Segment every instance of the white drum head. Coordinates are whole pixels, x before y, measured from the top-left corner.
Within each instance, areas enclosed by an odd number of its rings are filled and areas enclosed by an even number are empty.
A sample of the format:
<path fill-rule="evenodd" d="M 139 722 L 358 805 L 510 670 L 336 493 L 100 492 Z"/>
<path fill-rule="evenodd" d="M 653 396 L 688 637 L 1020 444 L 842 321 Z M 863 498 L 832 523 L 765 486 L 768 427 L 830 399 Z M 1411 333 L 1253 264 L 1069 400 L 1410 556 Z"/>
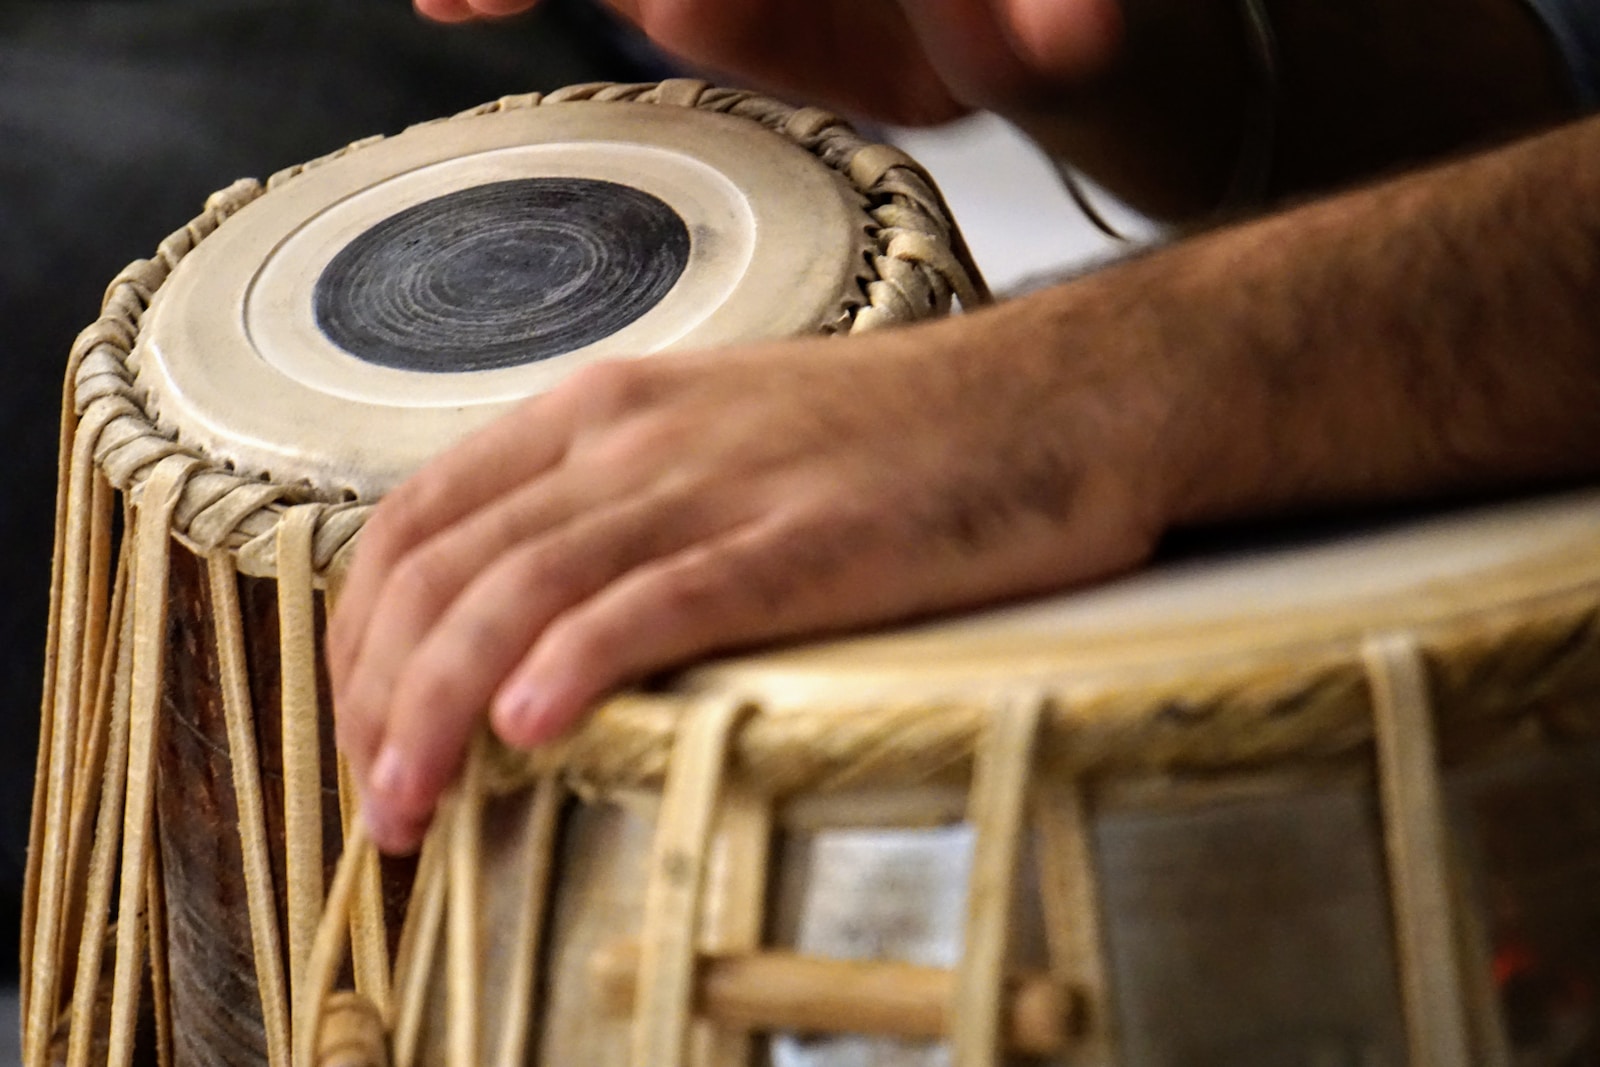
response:
<path fill-rule="evenodd" d="M 926 624 L 730 659 L 690 671 L 687 685 L 748 694 L 768 710 L 978 697 L 1036 686 L 1061 694 L 1208 692 L 1218 685 L 1248 687 L 1248 681 L 1312 677 L 1323 663 L 1357 662 L 1365 639 L 1403 633 L 1430 645 L 1470 648 L 1473 656 L 1519 630 L 1534 631 L 1575 604 L 1592 606 L 1600 591 L 1600 492 L 1591 490 L 1373 522 L 1369 527 L 1174 560 L 1092 588 Z"/>
<path fill-rule="evenodd" d="M 248 205 L 185 257 L 156 296 L 137 349 L 138 379 L 157 422 L 188 445 L 248 473 L 372 500 L 464 434 L 590 362 L 840 328 L 868 270 L 869 218 L 862 195 L 814 154 L 754 121 L 690 107 L 618 102 L 583 101 L 518 107 L 430 124 L 315 165 Z"/>

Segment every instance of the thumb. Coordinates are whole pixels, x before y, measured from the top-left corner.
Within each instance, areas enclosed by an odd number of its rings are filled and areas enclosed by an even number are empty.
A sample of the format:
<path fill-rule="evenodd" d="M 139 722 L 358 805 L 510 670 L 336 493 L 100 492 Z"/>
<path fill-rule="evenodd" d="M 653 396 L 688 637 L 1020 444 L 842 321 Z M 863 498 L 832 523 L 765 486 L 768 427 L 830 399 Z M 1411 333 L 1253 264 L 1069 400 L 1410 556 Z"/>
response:
<path fill-rule="evenodd" d="M 1119 0 L 995 0 L 1008 25 L 1019 56 L 1039 74 L 1056 81 L 1081 81 L 1093 76 L 1110 64 L 1120 47 L 1124 28 L 1123 13 Z"/>
<path fill-rule="evenodd" d="M 1121 41 L 1122 15 L 1119 0 L 901 0 L 901 7 L 920 44 L 951 90 L 968 104 L 1001 110 L 1055 87 L 1080 83 L 1101 71 L 1113 57 Z"/>

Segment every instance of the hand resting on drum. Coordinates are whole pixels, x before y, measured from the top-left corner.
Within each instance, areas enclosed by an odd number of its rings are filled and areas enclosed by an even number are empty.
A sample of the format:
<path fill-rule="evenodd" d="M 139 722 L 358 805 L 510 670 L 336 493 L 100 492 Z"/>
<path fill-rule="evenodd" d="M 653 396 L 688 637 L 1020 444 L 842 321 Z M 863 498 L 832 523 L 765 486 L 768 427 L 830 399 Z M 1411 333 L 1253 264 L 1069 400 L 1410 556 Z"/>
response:
<path fill-rule="evenodd" d="M 919 329 L 870 335 L 855 343 L 810 339 L 743 349 L 597 365 L 439 458 L 384 501 L 369 521 L 329 634 L 340 741 L 366 791 L 368 818 L 381 845 L 396 850 L 414 845 L 485 707 L 502 739 L 523 747 L 553 738 L 613 686 L 697 654 L 793 634 L 864 624 L 1085 580 L 1134 565 L 1152 549 L 1161 507 L 1148 429 L 1160 422 L 1135 378 L 1124 397 L 1097 353 L 1069 363 L 994 356 L 1041 348 L 1015 332 L 1031 325 L 1007 310 Z"/>

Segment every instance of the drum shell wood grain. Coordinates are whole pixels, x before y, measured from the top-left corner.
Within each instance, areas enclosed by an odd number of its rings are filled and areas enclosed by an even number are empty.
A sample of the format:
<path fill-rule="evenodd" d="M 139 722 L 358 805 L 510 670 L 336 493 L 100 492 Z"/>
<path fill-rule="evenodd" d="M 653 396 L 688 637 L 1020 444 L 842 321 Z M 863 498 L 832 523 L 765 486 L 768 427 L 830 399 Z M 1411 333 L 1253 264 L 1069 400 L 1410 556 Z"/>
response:
<path fill-rule="evenodd" d="M 172 604 L 160 743 L 157 819 L 165 894 L 175 1061 L 179 1064 L 258 1064 L 266 1061 L 266 1050 L 244 878 L 244 849 L 216 653 L 215 615 L 202 562 L 180 547 L 174 552 L 170 584 Z M 284 809 L 277 587 L 271 580 L 239 576 L 239 592 L 245 627 L 254 728 L 268 837 L 280 845 L 269 853 L 280 927 L 287 924 Z M 332 720 L 326 713 L 320 719 L 325 877 L 329 878 L 343 842 Z M 407 897 L 411 860 L 388 862 L 386 905 L 396 938 Z M 331 708 L 325 672 L 319 671 L 320 707 Z M 317 596 L 320 639 L 322 596 Z"/>

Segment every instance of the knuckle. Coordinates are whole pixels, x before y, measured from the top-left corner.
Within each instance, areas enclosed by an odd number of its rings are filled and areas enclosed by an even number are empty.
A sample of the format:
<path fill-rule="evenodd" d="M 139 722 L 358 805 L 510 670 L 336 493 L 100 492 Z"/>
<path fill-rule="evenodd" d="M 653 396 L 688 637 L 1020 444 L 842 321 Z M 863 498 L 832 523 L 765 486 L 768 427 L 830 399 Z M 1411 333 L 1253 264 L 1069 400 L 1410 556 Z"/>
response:
<path fill-rule="evenodd" d="M 357 649 L 359 630 L 355 622 L 345 612 L 335 612 L 327 624 L 324 640 L 326 653 L 325 658 L 333 672 L 337 675 L 341 666 L 351 662 Z M 344 679 L 335 676 L 332 680 L 336 686 Z"/>
<path fill-rule="evenodd" d="M 396 731 L 426 747 L 436 740 L 462 732 L 457 724 L 475 704 L 476 695 L 483 686 L 477 684 L 475 662 L 456 640 L 431 644 L 417 653 L 403 670 L 396 686 L 393 718 Z"/>
<path fill-rule="evenodd" d="M 848 580 L 854 561 L 866 555 L 865 534 L 859 517 L 845 511 L 797 509 L 787 515 L 775 516 L 761 537 L 736 547 L 727 546 L 706 560 L 705 567 L 716 574 L 723 611 L 739 611 L 768 624 L 814 607 L 820 600 L 844 592 L 840 582 Z"/>
<path fill-rule="evenodd" d="M 375 750 L 383 731 L 383 718 L 377 706 L 363 687 L 349 698 L 337 703 L 334 710 L 336 739 L 340 749 L 362 756 L 370 756 Z"/>
<path fill-rule="evenodd" d="M 367 563 L 380 565 L 397 557 L 424 537 L 427 529 L 426 517 L 431 511 L 430 505 L 435 496 L 426 479 L 419 477 L 403 483 L 390 492 L 378 505 L 368 519 L 359 537 L 359 551 Z"/>
<path fill-rule="evenodd" d="M 461 668 L 444 657 L 423 653 L 416 656 L 404 672 L 396 689 L 396 718 L 403 721 L 408 728 L 405 732 L 410 733 L 417 728 L 435 724 L 442 711 L 462 690 L 463 678 Z"/>
<path fill-rule="evenodd" d="M 633 419 L 612 429 L 593 446 L 591 453 L 599 466 L 630 470 L 658 466 L 672 457 L 681 455 L 687 435 L 675 419 L 660 415 Z"/>
<path fill-rule="evenodd" d="M 500 605 L 452 621 L 450 629 L 424 649 L 437 674 L 456 694 L 467 694 L 473 697 L 492 688 L 492 682 L 521 651 L 526 641 L 523 620 L 515 607 Z"/>
<path fill-rule="evenodd" d="M 668 50 L 688 53 L 693 58 L 698 56 L 699 34 L 695 32 L 695 20 L 684 18 L 683 11 L 689 5 L 656 2 L 642 4 L 638 12 L 637 21 L 640 28 L 650 39 Z"/>
<path fill-rule="evenodd" d="M 389 582 L 392 607 L 403 612 L 437 613 L 450 600 L 453 593 L 449 580 L 448 570 L 443 561 L 433 554 L 423 550 L 406 556 L 394 568 Z"/>
<path fill-rule="evenodd" d="M 567 536 L 557 535 L 526 542 L 506 550 L 491 566 L 485 566 L 461 595 L 461 601 L 450 617 L 451 626 L 464 628 L 481 640 L 489 640 L 507 627 L 511 614 L 525 614 L 540 603 L 562 597 L 576 580 Z"/>
<path fill-rule="evenodd" d="M 745 587 L 749 569 L 738 555 L 723 549 L 709 547 L 689 551 L 659 573 L 642 593 L 650 602 L 646 612 L 660 617 L 663 625 L 688 625 L 720 612 L 737 601 L 740 589 Z"/>
<path fill-rule="evenodd" d="M 549 540 L 524 545 L 508 556 L 504 564 L 485 577 L 485 581 L 494 583 L 505 601 L 528 606 L 541 602 L 565 603 L 581 595 L 586 588 L 579 559 L 580 546 L 572 544 L 569 537 L 557 537 Z"/>
<path fill-rule="evenodd" d="M 610 675 L 628 643 L 628 635 L 620 618 L 592 612 L 574 611 L 560 616 L 549 626 L 540 642 L 540 658 L 550 662 L 559 663 L 569 669 L 592 675 Z"/>
<path fill-rule="evenodd" d="M 777 569 L 815 581 L 820 580 L 846 569 L 852 560 L 869 556 L 882 534 L 880 523 L 870 507 L 847 506 L 816 513 L 782 531 L 780 546 L 777 552 Z"/>
<path fill-rule="evenodd" d="M 747 567 L 741 575 L 737 588 L 739 600 L 755 612 L 768 619 L 779 619 L 794 608 L 804 584 L 800 579 L 806 572 L 775 565 Z"/>
<path fill-rule="evenodd" d="M 649 401 L 654 392 L 654 373 L 647 360 L 609 360 L 591 364 L 574 373 L 564 388 L 581 417 L 594 421 L 605 421 L 637 409 Z"/>
<path fill-rule="evenodd" d="M 490 553 L 506 551 L 539 532 L 542 516 L 537 509 L 524 502 L 519 507 L 498 507 L 486 509 L 474 518 L 486 524 L 486 539 L 481 545 Z"/>
<path fill-rule="evenodd" d="M 521 606 L 516 600 L 498 600 L 493 603 L 470 605 L 468 610 L 456 610 L 443 620 L 409 657 L 396 688 L 396 706 L 405 714 L 423 717 L 461 713 L 484 702 L 506 672 L 526 649 L 529 640 Z"/>

